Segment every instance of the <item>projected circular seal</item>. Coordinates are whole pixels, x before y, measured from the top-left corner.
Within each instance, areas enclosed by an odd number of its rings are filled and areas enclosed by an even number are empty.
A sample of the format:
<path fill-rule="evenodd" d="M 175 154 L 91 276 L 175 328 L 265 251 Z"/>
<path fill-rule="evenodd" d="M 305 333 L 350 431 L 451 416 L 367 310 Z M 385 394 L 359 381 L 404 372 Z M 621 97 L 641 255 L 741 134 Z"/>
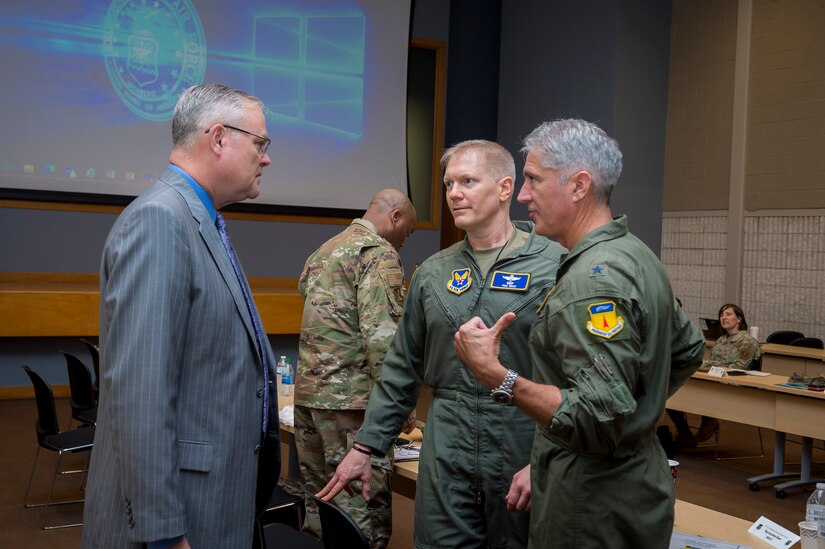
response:
<path fill-rule="evenodd" d="M 206 64 L 206 50 L 205 37 L 200 19 L 190 0 L 112 0 L 104 21 L 103 46 L 105 64 L 110 81 L 122 102 L 132 111 L 143 118 L 154 121 L 170 119 L 179 95 L 186 89 L 203 81 Z"/>

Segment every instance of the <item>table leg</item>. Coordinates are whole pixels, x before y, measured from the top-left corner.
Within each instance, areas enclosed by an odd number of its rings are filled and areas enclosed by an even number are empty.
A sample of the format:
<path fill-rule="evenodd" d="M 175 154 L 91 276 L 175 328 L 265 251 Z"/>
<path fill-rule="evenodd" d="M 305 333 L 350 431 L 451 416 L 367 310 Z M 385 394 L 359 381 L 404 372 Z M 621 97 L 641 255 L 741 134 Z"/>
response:
<path fill-rule="evenodd" d="M 765 481 L 786 478 L 793 478 L 799 476 L 795 473 L 784 472 L 785 462 L 785 448 L 786 434 L 783 432 L 775 432 L 773 473 L 770 473 L 751 477 L 747 479 L 750 491 L 758 491 L 760 488 L 759 483 Z"/>
<path fill-rule="evenodd" d="M 811 470 L 813 446 L 813 439 L 809 437 L 802 437 L 801 464 L 801 472 L 799 480 L 781 483 L 774 486 L 777 498 L 785 498 L 785 490 L 791 488 L 800 487 L 821 482 L 825 482 L 825 479 L 811 479 Z"/>

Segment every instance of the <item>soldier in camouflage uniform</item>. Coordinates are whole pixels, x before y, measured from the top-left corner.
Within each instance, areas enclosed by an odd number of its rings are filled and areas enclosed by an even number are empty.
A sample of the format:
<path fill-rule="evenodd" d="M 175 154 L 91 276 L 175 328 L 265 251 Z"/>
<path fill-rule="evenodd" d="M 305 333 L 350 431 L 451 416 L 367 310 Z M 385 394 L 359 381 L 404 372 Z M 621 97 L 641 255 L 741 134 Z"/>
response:
<path fill-rule="evenodd" d="M 377 193 L 362 219 L 355 219 L 348 228 L 326 242 L 309 257 L 299 281 L 299 290 L 305 301 L 300 338 L 295 393 L 295 425 L 296 443 L 307 503 L 306 527 L 317 535 L 321 534 L 317 508 L 308 495 L 318 492 L 332 477 L 336 467 L 352 445 L 352 437 L 362 424 L 371 388 L 380 376 L 383 360 L 403 309 L 404 291 L 404 274 L 398 251 L 415 226 L 415 211 L 407 196 L 393 188 Z M 371 486 L 376 497 L 367 502 L 359 495 L 342 494 L 334 501 L 355 519 L 374 548 L 386 547 L 391 533 L 391 493 L 389 483 L 391 463 L 388 457 L 373 456 Z"/>
<path fill-rule="evenodd" d="M 721 326 L 725 333 L 719 337 L 712 348 L 710 360 L 704 362 L 701 369 L 705 372 L 713 366 L 720 366 L 726 368 L 734 368 L 746 370 L 751 369 L 761 356 L 761 350 L 757 341 L 748 332 L 748 326 L 743 310 L 737 304 L 725 304 L 720 308 L 718 316 Z M 676 443 L 678 447 L 687 448 L 692 447 L 712 437 L 719 429 L 718 419 L 706 416 L 702 416 L 701 424 L 695 435 L 690 431 L 685 413 L 680 411 L 668 410 L 668 414 L 677 429 Z"/>
<path fill-rule="evenodd" d="M 752 364 L 761 356 L 761 350 L 757 341 L 748 332 L 748 327 L 743 310 L 736 304 L 725 304 L 720 309 L 719 314 L 720 324 L 726 332 L 716 342 L 711 351 L 711 355 L 708 365 L 713 366 L 721 366 L 726 368 L 751 369 Z"/>

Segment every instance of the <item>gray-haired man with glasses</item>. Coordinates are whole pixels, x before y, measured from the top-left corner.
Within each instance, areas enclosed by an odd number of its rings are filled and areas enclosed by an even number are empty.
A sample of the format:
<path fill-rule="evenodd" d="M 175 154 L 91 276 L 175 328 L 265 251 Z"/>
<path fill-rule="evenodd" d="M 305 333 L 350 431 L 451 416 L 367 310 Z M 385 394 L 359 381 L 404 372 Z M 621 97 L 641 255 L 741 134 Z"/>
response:
<path fill-rule="evenodd" d="M 100 311 L 101 373 L 99 413 L 85 507 L 82 547 L 212 548 L 251 547 L 256 508 L 267 502 L 281 469 L 276 393 L 269 390 L 275 362 L 240 263 L 233 250 L 219 209 L 229 204 L 258 196 L 263 168 L 270 164 L 263 103 L 246 93 L 211 83 L 186 89 L 176 105 L 172 122 L 173 146 L 169 164 L 156 182 L 122 212 L 107 238 L 101 265 Z"/>

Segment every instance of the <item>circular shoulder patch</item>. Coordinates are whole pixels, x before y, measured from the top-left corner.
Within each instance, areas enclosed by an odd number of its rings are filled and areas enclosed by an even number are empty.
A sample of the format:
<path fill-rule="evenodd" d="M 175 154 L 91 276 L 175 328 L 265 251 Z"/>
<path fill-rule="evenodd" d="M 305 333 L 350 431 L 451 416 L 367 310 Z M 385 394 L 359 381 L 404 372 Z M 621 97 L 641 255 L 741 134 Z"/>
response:
<path fill-rule="evenodd" d="M 206 64 L 206 49 L 205 36 L 200 19 L 190 0 L 112 0 L 104 21 L 103 46 L 105 65 L 111 83 L 119 98 L 132 112 L 145 119 L 153 121 L 168 120 L 181 93 L 186 89 L 203 81 Z"/>

